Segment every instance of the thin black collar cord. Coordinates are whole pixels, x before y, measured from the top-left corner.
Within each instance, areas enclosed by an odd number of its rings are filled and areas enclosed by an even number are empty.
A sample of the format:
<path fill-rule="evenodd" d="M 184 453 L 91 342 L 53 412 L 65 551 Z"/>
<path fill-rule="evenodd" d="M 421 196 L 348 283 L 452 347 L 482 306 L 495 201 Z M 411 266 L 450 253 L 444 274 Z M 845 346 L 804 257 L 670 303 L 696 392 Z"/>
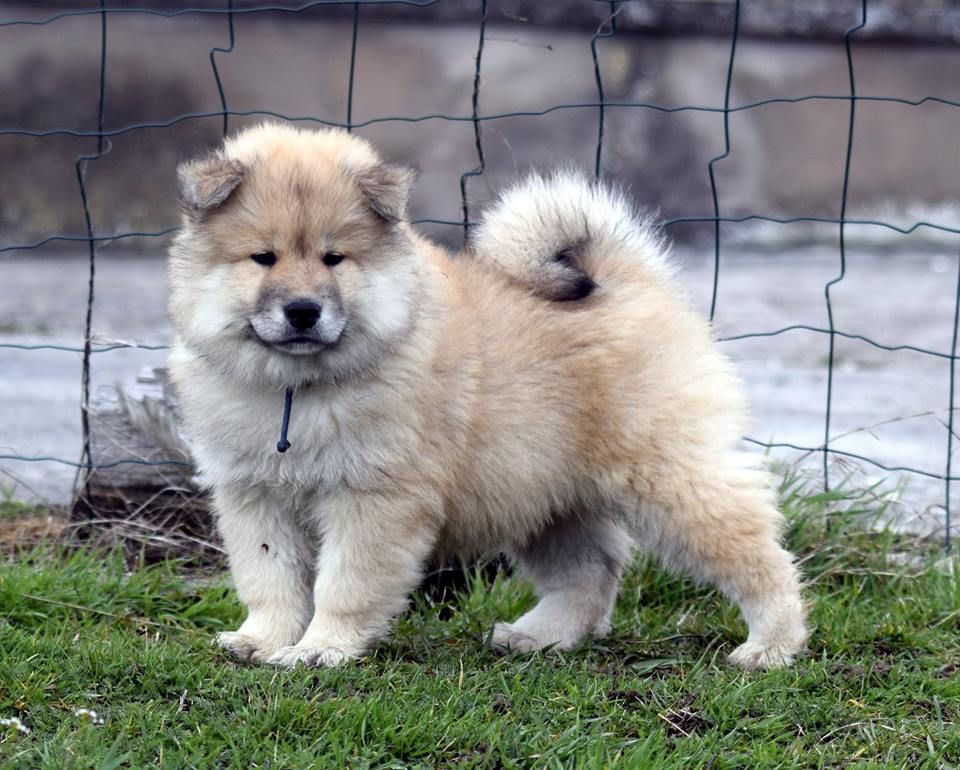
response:
<path fill-rule="evenodd" d="M 280 454 L 285 452 L 292 446 L 287 438 L 293 397 L 293 387 L 287 387 L 285 394 L 285 400 L 280 435 L 280 439 L 277 445 L 277 450 Z"/>

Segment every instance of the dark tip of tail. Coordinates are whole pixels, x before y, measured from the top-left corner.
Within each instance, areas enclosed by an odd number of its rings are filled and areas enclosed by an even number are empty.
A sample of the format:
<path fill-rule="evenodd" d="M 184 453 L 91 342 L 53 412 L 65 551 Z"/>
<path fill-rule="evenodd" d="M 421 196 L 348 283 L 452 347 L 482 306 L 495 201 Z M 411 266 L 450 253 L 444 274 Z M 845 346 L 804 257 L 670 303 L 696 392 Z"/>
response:
<path fill-rule="evenodd" d="M 598 286 L 586 273 L 582 274 L 566 288 L 553 297 L 557 301 L 577 301 L 588 297 Z"/>
<path fill-rule="evenodd" d="M 583 300 L 593 292 L 597 285 L 581 266 L 582 254 L 587 244 L 587 239 L 566 245 L 553 255 L 553 263 L 558 266 L 562 274 L 560 281 L 546 292 L 551 300 L 563 302 Z"/>

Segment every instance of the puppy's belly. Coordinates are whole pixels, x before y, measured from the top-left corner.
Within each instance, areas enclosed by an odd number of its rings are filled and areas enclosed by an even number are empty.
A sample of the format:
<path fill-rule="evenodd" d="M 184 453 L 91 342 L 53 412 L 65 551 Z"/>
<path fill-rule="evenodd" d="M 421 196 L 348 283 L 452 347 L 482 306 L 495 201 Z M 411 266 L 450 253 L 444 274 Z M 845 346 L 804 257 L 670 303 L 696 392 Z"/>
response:
<path fill-rule="evenodd" d="M 521 547 L 535 534 L 548 525 L 555 515 L 554 509 L 546 495 L 506 497 L 493 494 L 494 490 L 490 490 L 490 495 L 471 495 L 461 494 L 447 501 L 445 522 L 439 534 L 435 551 L 437 555 L 447 558 L 469 558 L 512 551 Z"/>

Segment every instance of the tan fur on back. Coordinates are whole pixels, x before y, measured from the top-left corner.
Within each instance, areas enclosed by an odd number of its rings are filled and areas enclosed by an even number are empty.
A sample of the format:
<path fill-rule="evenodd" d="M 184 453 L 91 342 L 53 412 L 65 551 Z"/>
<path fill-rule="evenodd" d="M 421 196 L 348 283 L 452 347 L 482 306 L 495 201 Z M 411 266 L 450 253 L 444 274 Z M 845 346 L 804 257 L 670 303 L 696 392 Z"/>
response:
<path fill-rule="evenodd" d="M 565 648 L 608 630 L 613 599 L 633 542 L 657 555 L 665 564 L 717 585 L 743 608 L 751 636 L 733 657 L 747 667 L 788 663 L 806 639 L 795 568 L 776 540 L 779 520 L 766 479 L 733 450 L 744 429 L 744 405 L 730 363 L 716 350 L 706 322 L 686 307 L 659 241 L 618 195 L 570 173 L 527 180 L 507 193 L 483 221 L 470 253 L 453 258 L 402 223 L 383 218 L 406 198 L 401 175 L 390 173 L 368 143 L 345 134 L 264 125 L 228 140 L 220 158 L 245 169 L 239 186 L 209 210 L 189 211 L 170 255 L 171 309 L 179 335 L 170 361 L 201 476 L 211 488 L 237 588 L 251 615 L 238 632 L 220 638 L 235 654 L 285 665 L 329 665 L 364 654 L 403 607 L 431 554 L 511 553 L 535 583 L 543 601 L 515 624 L 499 623 L 493 640 L 500 649 Z M 550 302 L 533 292 L 550 254 L 577 238 L 579 265 L 598 288 L 580 302 Z M 329 345 L 310 354 L 292 355 L 252 338 L 251 323 L 265 335 L 284 334 L 284 303 L 312 297 L 322 309 L 317 328 Z M 286 387 L 295 388 L 288 453 L 275 451 Z M 276 254 L 276 264 L 266 268 L 249 257 L 265 250 Z M 346 255 L 331 268 L 322 260 L 330 252 Z"/>

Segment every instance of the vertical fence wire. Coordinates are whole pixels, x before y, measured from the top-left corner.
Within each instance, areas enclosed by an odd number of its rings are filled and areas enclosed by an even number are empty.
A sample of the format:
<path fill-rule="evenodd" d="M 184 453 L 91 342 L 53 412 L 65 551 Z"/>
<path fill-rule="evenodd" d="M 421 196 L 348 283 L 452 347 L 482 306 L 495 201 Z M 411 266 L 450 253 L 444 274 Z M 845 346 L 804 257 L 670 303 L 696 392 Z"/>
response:
<path fill-rule="evenodd" d="M 485 170 L 485 160 L 481 137 L 481 128 L 479 108 L 479 97 L 481 77 L 482 56 L 485 43 L 485 34 L 488 10 L 487 5 L 487 0 L 482 0 L 478 44 L 475 59 L 475 66 L 473 82 L 471 119 L 472 123 L 475 148 L 479 165 L 461 175 L 460 182 L 462 213 L 463 238 L 466 243 L 469 237 L 470 218 L 467 185 L 468 178 L 481 176 Z"/>
<path fill-rule="evenodd" d="M 349 69 L 346 112 L 346 130 L 352 134 L 353 129 L 353 106 L 356 60 L 358 37 L 359 18 L 360 2 L 353 2 L 351 46 Z"/>
<path fill-rule="evenodd" d="M 233 51 L 235 46 L 234 13 L 234 0 L 227 0 L 227 15 L 229 38 L 229 44 L 227 48 L 213 47 L 209 53 L 209 60 L 213 73 L 221 105 L 222 123 L 222 133 L 224 137 L 228 134 L 229 126 L 229 113 L 225 94 L 216 60 L 216 53 L 229 53 Z"/>
<path fill-rule="evenodd" d="M 944 484 L 945 488 L 944 496 L 945 528 L 944 542 L 945 550 L 949 553 L 952 547 L 951 533 L 952 518 L 951 501 L 952 457 L 955 438 L 954 423 L 955 413 L 956 367 L 958 339 L 958 329 L 960 329 L 960 255 L 958 255 L 958 266 L 950 356 L 949 361 L 949 389 L 948 402 L 946 464 Z"/>
<path fill-rule="evenodd" d="M 712 323 L 716 313 L 720 268 L 721 240 L 721 218 L 719 200 L 714 168 L 716 163 L 727 158 L 730 153 L 730 135 L 729 128 L 730 98 L 737 44 L 739 36 L 740 14 L 740 0 L 736 0 L 734 8 L 733 27 L 724 89 L 723 118 L 723 133 L 724 149 L 722 153 L 711 158 L 708 164 L 708 171 L 714 215 L 714 265 L 709 317 Z"/>
<path fill-rule="evenodd" d="M 591 39 L 590 45 L 594 68 L 594 73 L 598 98 L 598 123 L 594 170 L 594 179 L 600 179 L 604 130 L 605 126 L 605 110 L 606 104 L 597 47 L 597 43 L 600 38 L 612 38 L 616 32 L 616 17 L 619 11 L 618 6 L 619 0 L 611 0 L 609 4 L 610 16 L 598 29 Z M 603 26 L 607 27 L 605 32 Z"/>
<path fill-rule="evenodd" d="M 96 261 L 97 250 L 85 179 L 88 163 L 101 157 L 105 151 L 105 140 L 103 126 L 105 99 L 107 42 L 107 11 L 106 0 L 100 0 L 100 64 L 99 68 L 96 146 L 96 153 L 79 155 L 74 164 L 82 205 L 88 250 L 88 283 L 82 361 L 81 429 L 82 437 L 82 450 L 80 462 L 83 476 L 81 485 L 85 497 L 89 496 L 89 485 L 93 469 L 89 412 L 90 405 L 92 337 L 92 324 L 95 293 Z"/>
<path fill-rule="evenodd" d="M 832 288 L 844 279 L 846 272 L 846 221 L 851 163 L 854 140 L 856 105 L 857 95 L 851 44 L 853 35 L 859 30 L 865 27 L 867 22 L 867 0 L 861 0 L 861 22 L 845 31 L 844 40 L 850 94 L 849 105 L 849 113 L 839 223 L 839 251 L 840 269 L 838 275 L 827 283 L 824 288 L 824 293 L 828 318 L 829 337 L 826 396 L 824 424 L 824 439 L 822 453 L 823 486 L 825 491 L 830 491 L 829 468 L 833 394 L 834 386 L 836 332 L 831 294 Z"/>

